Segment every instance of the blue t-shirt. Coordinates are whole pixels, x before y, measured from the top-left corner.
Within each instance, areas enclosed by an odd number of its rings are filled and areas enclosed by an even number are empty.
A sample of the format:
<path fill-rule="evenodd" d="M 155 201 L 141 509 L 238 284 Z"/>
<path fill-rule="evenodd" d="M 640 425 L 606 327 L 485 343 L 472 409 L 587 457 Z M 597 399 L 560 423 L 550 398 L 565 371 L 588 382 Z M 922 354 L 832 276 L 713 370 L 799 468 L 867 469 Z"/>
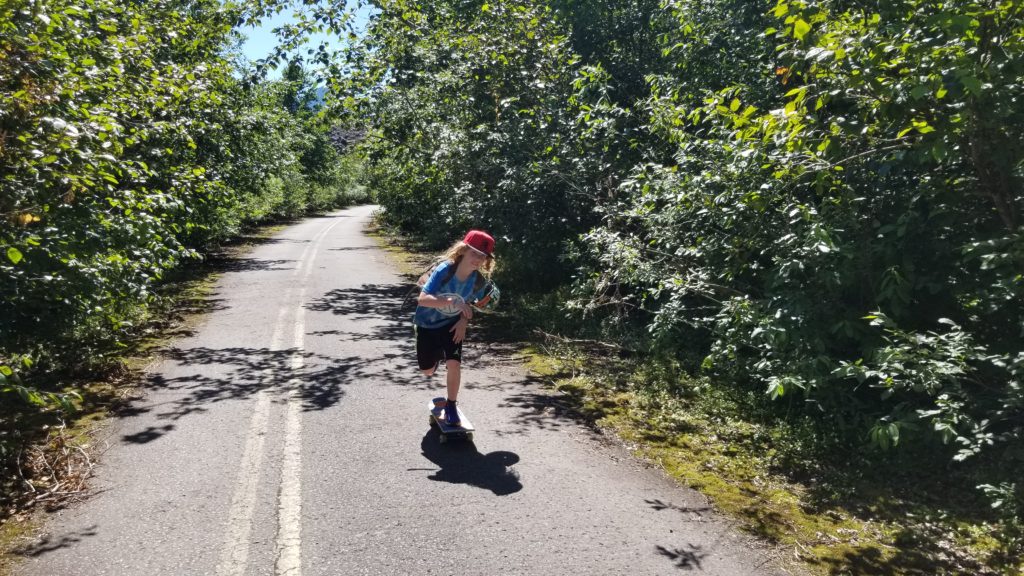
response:
<path fill-rule="evenodd" d="M 473 289 L 476 278 L 479 273 L 475 271 L 464 281 L 460 281 L 453 272 L 446 282 L 445 280 L 454 264 L 450 261 L 446 261 L 437 266 L 423 287 L 422 291 L 433 296 L 449 293 L 457 294 L 469 303 L 483 297 L 487 291 L 483 288 L 475 294 Z M 439 309 L 417 306 L 413 322 L 418 326 L 425 328 L 438 328 L 454 322 L 458 319 L 458 314 L 447 315 Z"/>

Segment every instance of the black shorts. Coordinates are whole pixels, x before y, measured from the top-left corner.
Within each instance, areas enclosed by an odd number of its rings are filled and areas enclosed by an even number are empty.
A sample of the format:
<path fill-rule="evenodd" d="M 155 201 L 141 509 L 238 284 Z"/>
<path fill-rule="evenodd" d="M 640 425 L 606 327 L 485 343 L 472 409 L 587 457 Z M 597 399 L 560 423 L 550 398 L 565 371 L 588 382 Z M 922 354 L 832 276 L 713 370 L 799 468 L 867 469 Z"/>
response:
<path fill-rule="evenodd" d="M 452 328 L 458 319 L 450 323 L 438 328 L 424 328 L 416 325 L 416 345 L 418 365 L 421 370 L 433 369 L 441 360 L 453 360 L 461 363 L 462 343 L 454 343 Z"/>

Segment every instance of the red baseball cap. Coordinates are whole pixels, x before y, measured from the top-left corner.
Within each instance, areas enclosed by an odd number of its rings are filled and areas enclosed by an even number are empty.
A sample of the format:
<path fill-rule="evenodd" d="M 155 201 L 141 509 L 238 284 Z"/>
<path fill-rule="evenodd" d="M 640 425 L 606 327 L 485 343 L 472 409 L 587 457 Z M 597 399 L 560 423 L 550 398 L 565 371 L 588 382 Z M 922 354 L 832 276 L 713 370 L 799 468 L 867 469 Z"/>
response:
<path fill-rule="evenodd" d="M 492 256 L 495 243 L 494 238 L 484 231 L 478 230 L 470 230 L 463 239 L 464 243 L 488 256 Z"/>

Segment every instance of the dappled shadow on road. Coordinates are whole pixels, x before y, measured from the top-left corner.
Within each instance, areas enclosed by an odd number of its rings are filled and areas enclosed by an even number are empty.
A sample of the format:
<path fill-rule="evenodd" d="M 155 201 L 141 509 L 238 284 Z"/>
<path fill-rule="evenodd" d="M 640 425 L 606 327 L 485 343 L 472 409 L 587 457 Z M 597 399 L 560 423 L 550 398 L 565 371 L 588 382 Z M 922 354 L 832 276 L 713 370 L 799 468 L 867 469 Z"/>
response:
<path fill-rule="evenodd" d="M 668 558 L 674 563 L 677 568 L 688 570 L 702 570 L 701 561 L 709 555 L 705 552 L 703 552 L 701 547 L 693 544 L 688 544 L 682 547 L 668 548 L 661 546 L 657 546 L 656 549 L 659 554 Z"/>
<path fill-rule="evenodd" d="M 217 270 L 223 272 L 244 272 L 293 270 L 298 262 L 294 260 L 270 260 L 251 258 L 233 258 L 220 261 L 215 265 Z"/>
<path fill-rule="evenodd" d="M 80 543 L 83 539 L 97 535 L 97 526 L 95 525 L 58 537 L 46 534 L 44 534 L 30 544 L 12 550 L 11 552 L 15 555 L 35 558 L 64 548 L 68 548 Z"/>
<path fill-rule="evenodd" d="M 380 342 L 386 344 L 383 351 L 340 357 L 318 354 L 295 348 L 279 350 L 245 347 L 211 348 L 207 347 L 171 348 L 163 356 L 185 368 L 194 368 L 194 372 L 171 377 L 152 374 L 146 387 L 153 392 L 173 392 L 172 398 L 162 403 L 157 395 L 149 402 L 124 407 L 121 415 L 129 417 L 151 412 L 166 424 L 148 422 L 146 429 L 130 431 L 121 438 L 127 443 L 148 443 L 176 429 L 173 422 L 190 415 L 206 412 L 212 404 L 229 400 L 243 400 L 264 392 L 274 393 L 275 401 L 285 402 L 288 391 L 295 390 L 306 411 L 322 410 L 338 404 L 347 384 L 362 379 L 385 380 L 429 389 L 432 383 L 419 375 L 414 366 L 411 318 L 399 312 L 400 295 L 408 291 L 405 285 L 383 284 L 333 290 L 304 305 L 308 311 L 343 316 L 346 329 L 316 331 L 306 336 L 336 338 L 343 342 Z M 258 266 L 257 261 L 236 266 Z M 273 266 L 285 261 L 264 261 Z M 358 322 L 358 327 L 348 328 L 349 322 Z"/>
<path fill-rule="evenodd" d="M 360 288 L 338 289 L 327 292 L 323 297 L 306 305 L 307 309 L 318 311 L 328 311 L 340 315 L 349 315 L 365 318 L 372 318 L 398 320 L 400 299 L 407 291 L 409 287 L 398 284 L 382 284 L 380 285 L 364 285 Z"/>
<path fill-rule="evenodd" d="M 504 496 L 518 492 L 523 488 L 517 473 L 509 468 L 519 462 L 519 455 L 502 450 L 482 455 L 471 441 L 452 441 L 444 444 L 440 444 L 440 433 L 432 427 L 421 441 L 421 449 L 424 456 L 440 468 L 432 475 L 427 477 L 431 480 L 459 484 L 465 484 L 490 491 L 498 496 Z"/>
<path fill-rule="evenodd" d="M 175 425 L 170 424 L 158 427 L 150 426 L 143 430 L 132 434 L 127 434 L 122 437 L 127 443 L 144 444 L 152 441 L 175 429 Z"/>
<path fill-rule="evenodd" d="M 175 399 L 162 403 L 154 396 L 156 403 L 146 407 L 130 406 L 123 415 L 135 415 L 153 411 L 159 420 L 168 420 L 168 425 L 149 426 L 145 429 L 122 436 L 123 441 L 130 443 L 148 443 L 175 429 L 172 422 L 193 414 L 206 412 L 211 404 L 231 400 L 240 400 L 252 397 L 261 392 L 281 392 L 276 397 L 279 402 L 287 401 L 286 391 L 295 389 L 305 411 L 323 410 L 337 404 L 343 396 L 345 384 L 360 378 L 376 378 L 386 374 L 385 366 L 392 364 L 399 354 L 383 354 L 373 358 L 324 356 L 296 349 L 275 350 L 237 347 L 218 349 L 198 347 L 189 349 L 171 349 L 164 355 L 184 366 L 196 366 L 199 372 L 172 378 L 156 374 L 150 376 L 147 388 L 154 392 L 168 391 L 175 393 Z M 290 368 L 297 363 L 301 368 Z"/>
<path fill-rule="evenodd" d="M 397 284 L 367 284 L 359 288 L 339 289 L 329 291 L 321 297 L 305 305 L 306 309 L 315 312 L 329 312 L 336 315 L 345 316 L 347 320 L 362 320 L 375 322 L 368 330 L 358 333 L 347 331 L 337 333 L 346 336 L 346 340 L 410 341 L 413 335 L 412 330 L 411 314 L 401 312 L 401 299 L 408 290 L 408 286 Z"/>
<path fill-rule="evenodd" d="M 711 513 L 711 506 L 693 507 L 685 507 L 667 503 L 656 499 L 654 500 L 646 500 L 646 503 L 653 509 L 657 511 L 671 510 L 682 514 L 690 521 L 701 521 L 705 513 Z"/>
<path fill-rule="evenodd" d="M 603 435 L 596 422 L 602 415 L 572 397 L 546 388 L 541 379 L 533 376 L 527 376 L 517 379 L 519 391 L 507 393 L 499 407 L 515 409 L 518 413 L 514 419 L 515 425 L 494 433 L 501 435 L 513 435 L 524 434 L 535 429 L 550 430 L 572 429 L 588 431 L 597 437 Z"/>
<path fill-rule="evenodd" d="M 676 568 L 684 570 L 702 570 L 701 561 L 710 554 L 704 551 L 704 547 L 690 543 L 679 546 L 670 547 L 659 545 L 655 546 L 655 551 L 658 555 L 663 556 L 672 561 Z M 656 499 L 644 501 L 652 509 L 658 511 L 671 511 L 679 513 L 684 517 L 681 521 L 688 522 L 702 522 L 704 513 L 711 513 L 710 506 L 696 507 L 679 506 Z M 680 530 L 681 535 L 691 529 L 686 530 Z"/>

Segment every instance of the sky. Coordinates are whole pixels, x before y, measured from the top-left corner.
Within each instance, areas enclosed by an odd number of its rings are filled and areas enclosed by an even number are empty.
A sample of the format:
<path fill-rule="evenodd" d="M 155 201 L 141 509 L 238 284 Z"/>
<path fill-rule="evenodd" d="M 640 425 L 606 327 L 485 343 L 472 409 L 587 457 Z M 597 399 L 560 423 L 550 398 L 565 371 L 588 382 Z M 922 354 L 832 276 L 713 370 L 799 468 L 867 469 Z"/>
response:
<path fill-rule="evenodd" d="M 270 54 L 277 43 L 277 39 L 272 30 L 277 27 L 294 21 L 293 11 L 289 9 L 263 21 L 259 27 L 243 27 L 238 30 L 248 38 L 242 45 L 242 52 L 249 60 L 254 61 L 264 58 Z M 311 37 L 306 47 L 317 47 L 322 40 L 328 40 L 330 46 L 339 47 L 337 39 L 329 35 L 319 34 Z M 369 8 L 365 8 L 357 13 L 354 25 L 357 31 L 364 29 L 368 18 Z M 270 77 L 280 77 L 281 69 L 270 72 Z"/>

